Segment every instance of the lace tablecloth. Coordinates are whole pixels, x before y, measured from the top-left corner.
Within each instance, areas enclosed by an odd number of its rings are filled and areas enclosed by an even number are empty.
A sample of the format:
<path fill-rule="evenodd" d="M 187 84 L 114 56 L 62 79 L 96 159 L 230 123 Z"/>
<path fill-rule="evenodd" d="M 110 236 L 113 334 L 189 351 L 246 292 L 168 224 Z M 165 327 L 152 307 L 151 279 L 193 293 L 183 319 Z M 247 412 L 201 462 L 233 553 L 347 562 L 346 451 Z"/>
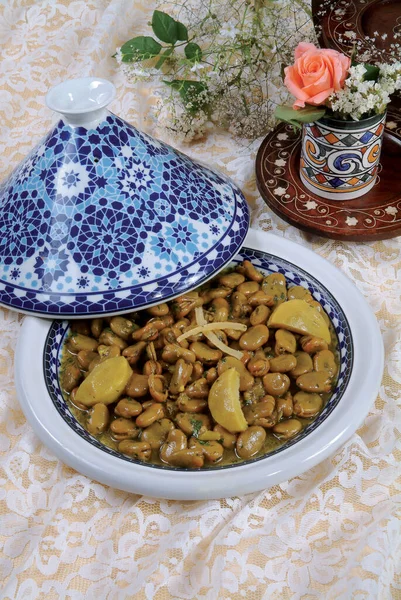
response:
<path fill-rule="evenodd" d="M 217 501 L 184 503 L 160 501 L 116 491 L 92 481 L 60 463 L 36 438 L 18 406 L 13 379 L 13 354 L 21 322 L 20 316 L 6 310 L 0 310 L 0 597 L 6 599 L 116 599 L 161 600 L 169 599 L 232 600 L 340 599 L 344 600 L 401 598 L 401 301 L 401 238 L 374 243 L 358 244 L 336 242 L 303 234 L 272 215 L 257 194 L 254 176 L 255 147 L 242 146 L 224 134 L 215 134 L 185 151 L 228 172 L 244 190 L 253 208 L 253 226 L 307 245 L 345 272 L 358 286 L 378 318 L 384 339 L 386 355 L 384 376 L 379 396 L 360 430 L 335 455 L 304 475 L 260 493 Z M 148 87 L 138 90 L 127 84 L 111 56 L 121 43 L 146 29 L 150 11 L 134 0 L 0 0 L 0 42 L 2 49 L 0 68 L 0 177 L 4 177 L 50 127 L 52 116 L 43 101 L 48 88 L 66 78 L 96 74 L 111 79 L 119 90 L 111 110 L 151 133 L 156 129 L 149 115 Z"/>

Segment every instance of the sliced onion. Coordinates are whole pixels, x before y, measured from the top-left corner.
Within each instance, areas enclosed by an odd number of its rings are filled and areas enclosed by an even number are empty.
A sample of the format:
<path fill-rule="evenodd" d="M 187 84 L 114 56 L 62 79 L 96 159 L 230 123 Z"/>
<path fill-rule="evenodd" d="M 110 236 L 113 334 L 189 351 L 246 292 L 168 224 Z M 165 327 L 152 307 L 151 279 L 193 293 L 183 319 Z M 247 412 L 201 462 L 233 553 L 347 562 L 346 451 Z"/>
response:
<path fill-rule="evenodd" d="M 226 354 L 241 360 L 243 357 L 243 353 L 237 350 L 231 348 L 220 340 L 212 330 L 221 330 L 225 328 L 228 329 L 235 329 L 244 331 L 248 328 L 244 324 L 227 322 L 207 323 L 204 317 L 203 308 L 201 307 L 195 307 L 195 316 L 198 327 L 192 329 L 184 333 L 177 338 L 177 342 L 202 332 L 208 340 L 217 348 Z"/>
<path fill-rule="evenodd" d="M 206 336 L 206 333 L 215 330 L 234 329 L 232 330 L 246 331 L 247 327 L 244 323 L 226 322 L 207 323 L 194 328 L 187 331 L 182 334 L 177 338 L 177 342 L 179 343 L 188 337 L 202 333 Z"/>

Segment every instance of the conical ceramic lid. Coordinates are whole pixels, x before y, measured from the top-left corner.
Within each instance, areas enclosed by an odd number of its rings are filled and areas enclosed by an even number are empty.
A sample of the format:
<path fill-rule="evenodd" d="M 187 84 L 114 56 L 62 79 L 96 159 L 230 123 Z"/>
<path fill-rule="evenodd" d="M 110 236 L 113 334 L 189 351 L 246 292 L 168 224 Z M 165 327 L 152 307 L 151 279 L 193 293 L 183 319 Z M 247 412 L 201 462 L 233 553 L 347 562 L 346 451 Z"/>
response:
<path fill-rule="evenodd" d="M 248 207 L 240 190 L 228 179 L 196 163 L 171 147 L 140 132 L 131 125 L 109 112 L 105 108 L 115 95 L 114 85 L 104 79 L 86 78 L 68 81 L 52 89 L 47 96 L 47 105 L 63 116 L 45 138 L 15 170 L 0 188 L 0 303 L 14 309 L 47 317 L 81 317 L 128 312 L 170 299 L 198 286 L 222 268 L 241 247 L 249 225 Z"/>

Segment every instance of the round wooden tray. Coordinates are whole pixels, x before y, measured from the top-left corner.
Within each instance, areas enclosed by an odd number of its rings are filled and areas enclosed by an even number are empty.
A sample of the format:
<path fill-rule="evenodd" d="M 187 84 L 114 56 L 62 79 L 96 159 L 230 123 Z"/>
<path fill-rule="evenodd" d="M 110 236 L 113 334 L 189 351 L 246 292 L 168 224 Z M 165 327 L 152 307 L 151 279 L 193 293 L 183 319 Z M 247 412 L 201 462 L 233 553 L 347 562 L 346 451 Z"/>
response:
<path fill-rule="evenodd" d="M 303 185 L 299 176 L 301 134 L 285 123 L 280 123 L 265 139 L 260 146 L 256 160 L 256 178 L 259 191 L 269 207 L 288 223 L 306 231 L 329 238 L 353 241 L 369 241 L 392 238 L 401 235 L 401 113 L 395 109 L 389 109 L 388 114 L 378 179 L 373 189 L 365 195 L 353 201 L 336 201 L 323 199 L 309 192 Z"/>
<path fill-rule="evenodd" d="M 361 50 L 365 49 L 374 54 L 376 59 L 385 62 L 391 57 L 395 57 L 395 45 L 401 41 L 401 0 L 312 0 L 312 10 L 314 22 L 321 47 L 332 48 L 348 54 L 352 51 L 353 45 L 357 40 Z"/>

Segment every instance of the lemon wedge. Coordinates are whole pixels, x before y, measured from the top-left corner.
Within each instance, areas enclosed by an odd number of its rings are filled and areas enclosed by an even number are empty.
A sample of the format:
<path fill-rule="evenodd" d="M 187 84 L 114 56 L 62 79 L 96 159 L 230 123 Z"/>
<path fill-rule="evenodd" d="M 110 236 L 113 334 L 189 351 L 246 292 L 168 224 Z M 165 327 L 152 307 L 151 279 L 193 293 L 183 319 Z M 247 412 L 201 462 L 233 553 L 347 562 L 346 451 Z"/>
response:
<path fill-rule="evenodd" d="M 295 333 L 306 334 L 321 338 L 329 344 L 331 340 L 329 329 L 322 315 L 316 307 L 312 306 L 302 299 L 292 299 L 277 306 L 271 315 L 268 322 L 269 327 L 286 329 Z"/>
<path fill-rule="evenodd" d="M 230 368 L 222 373 L 213 384 L 210 390 L 208 400 L 209 408 L 213 418 L 216 422 L 227 430 L 232 433 L 245 431 L 248 426 L 241 408 L 239 388 L 240 388 L 240 376 L 238 372 L 235 368 Z"/>
<path fill-rule="evenodd" d="M 107 405 L 116 401 L 123 392 L 132 374 L 132 370 L 126 358 L 120 356 L 111 358 L 97 365 L 80 385 L 76 394 L 76 400 L 82 404 L 89 407 L 98 403 L 102 403 Z"/>

